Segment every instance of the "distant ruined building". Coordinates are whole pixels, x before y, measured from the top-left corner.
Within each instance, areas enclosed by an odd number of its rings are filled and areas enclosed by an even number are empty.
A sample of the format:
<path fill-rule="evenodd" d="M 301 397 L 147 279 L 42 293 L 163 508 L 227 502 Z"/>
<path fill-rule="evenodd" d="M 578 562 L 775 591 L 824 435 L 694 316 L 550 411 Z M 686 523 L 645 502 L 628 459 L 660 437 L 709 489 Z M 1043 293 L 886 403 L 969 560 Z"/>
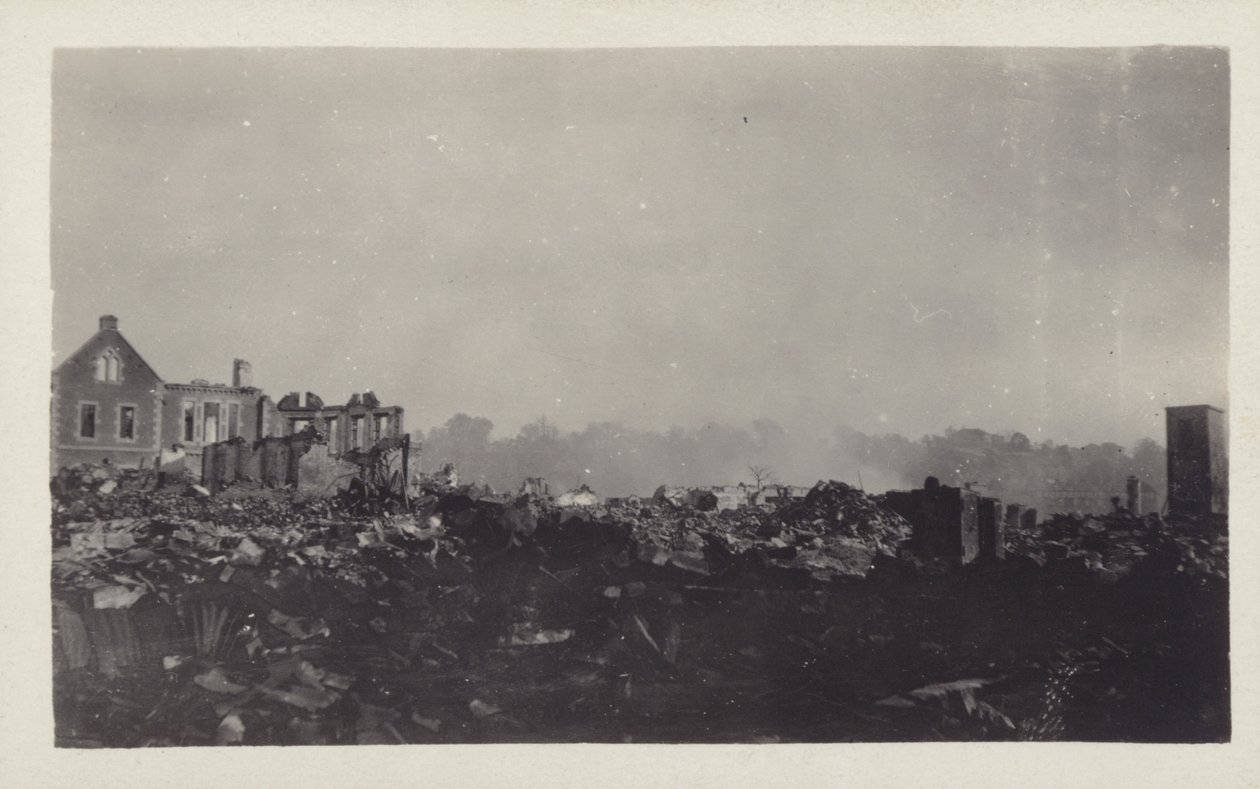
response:
<path fill-rule="evenodd" d="M 252 366 L 244 359 L 234 359 L 231 385 L 198 378 L 188 383 L 166 383 L 119 331 L 117 317 L 107 314 L 99 319 L 98 331 L 51 373 L 51 469 L 86 463 L 108 463 L 122 467 L 150 467 L 172 452 L 197 462 L 207 446 L 236 438 L 251 443 L 263 438 L 293 435 L 312 426 L 327 438 L 331 455 L 369 447 L 380 439 L 404 435 L 403 408 L 383 405 L 371 391 L 353 395 L 345 405 L 326 406 L 316 395 L 290 393 L 276 403 L 253 383 Z"/>

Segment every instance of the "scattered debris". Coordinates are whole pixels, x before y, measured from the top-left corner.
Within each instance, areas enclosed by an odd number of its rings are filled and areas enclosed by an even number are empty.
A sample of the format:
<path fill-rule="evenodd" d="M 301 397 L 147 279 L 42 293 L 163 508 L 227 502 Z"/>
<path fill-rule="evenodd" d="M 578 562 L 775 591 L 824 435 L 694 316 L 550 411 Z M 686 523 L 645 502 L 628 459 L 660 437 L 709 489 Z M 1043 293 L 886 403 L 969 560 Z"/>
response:
<path fill-rule="evenodd" d="M 499 707 L 489 704 L 478 699 L 474 699 L 469 704 L 469 709 L 474 716 L 478 718 L 484 718 L 499 714 L 502 710 Z"/>
<path fill-rule="evenodd" d="M 1077 513 L 1056 513 L 1043 523 L 1007 534 L 1008 550 L 1043 564 L 1049 560 L 1064 560 L 1078 564 L 1113 581 L 1141 566 L 1151 567 L 1157 563 L 1166 570 L 1194 577 L 1208 575 L 1224 581 L 1228 576 L 1228 535 L 1220 519 L 1209 517 L 1182 516 L 1167 520 L 1156 514 L 1141 516 L 1122 510 L 1104 515 L 1084 515 Z"/>
<path fill-rule="evenodd" d="M 239 694 L 249 690 L 247 686 L 236 683 L 228 679 L 223 669 L 219 667 L 214 667 L 203 673 L 197 675 L 192 679 L 197 685 L 213 693 Z"/>
<path fill-rule="evenodd" d="M 98 587 L 93 590 L 93 609 L 126 609 L 131 607 L 138 599 L 146 594 L 147 590 L 142 587 L 130 587 L 117 585 Z"/>
<path fill-rule="evenodd" d="M 769 503 L 702 509 L 671 493 L 598 502 L 550 497 L 541 479 L 506 497 L 457 483 L 453 472 L 402 491 L 391 474 L 374 498 L 321 498 L 265 488 L 189 496 L 110 469 L 119 485 L 107 494 L 90 466 L 54 478 L 53 563 L 57 741 L 108 745 L 393 743 L 537 740 L 692 741 L 698 736 L 745 741 L 1068 738 L 1177 738 L 1220 739 L 1228 731 L 1227 658 L 1176 688 L 1159 679 L 1185 649 L 1227 651 L 1227 536 L 1216 520 L 1061 515 L 1008 532 L 1005 562 L 959 566 L 917 558 L 906 550 L 911 527 L 877 497 L 835 480 Z M 1072 694 L 1114 711 L 1090 718 Z M 1170 711 L 1164 718 L 1145 713 L 1148 696 Z"/>
<path fill-rule="evenodd" d="M 569 491 L 556 498 L 556 504 L 561 507 L 593 507 L 601 504 L 601 498 L 591 490 L 587 485 L 583 484 L 578 488 Z"/>
<path fill-rule="evenodd" d="M 216 745 L 225 745 L 238 744 L 244 741 L 245 726 L 239 714 L 232 713 L 225 716 L 220 723 L 216 733 Z"/>

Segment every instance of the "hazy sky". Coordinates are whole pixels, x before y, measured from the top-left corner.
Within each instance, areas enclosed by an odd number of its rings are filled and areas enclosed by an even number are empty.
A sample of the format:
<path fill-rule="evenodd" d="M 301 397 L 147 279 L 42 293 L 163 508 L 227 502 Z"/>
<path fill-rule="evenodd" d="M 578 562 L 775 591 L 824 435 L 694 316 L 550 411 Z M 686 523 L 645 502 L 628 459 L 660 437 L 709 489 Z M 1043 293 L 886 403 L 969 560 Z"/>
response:
<path fill-rule="evenodd" d="M 1162 407 L 1199 401 L 1227 406 L 1229 81 L 1228 54 L 1218 49 L 1051 50 L 883 48 L 739 48 L 628 50 L 62 50 L 56 54 L 53 87 L 52 244 L 55 364 L 92 334 L 99 314 L 118 314 L 123 332 L 166 381 L 228 380 L 234 355 L 253 362 L 256 383 L 274 395 L 308 389 L 335 403 L 366 387 L 406 409 L 409 428 L 426 428 L 459 411 L 490 417 L 505 434 L 543 413 L 567 429 L 604 419 L 650 429 L 771 416 L 787 424 L 921 434 L 964 425 L 1076 443 L 1163 436 Z"/>

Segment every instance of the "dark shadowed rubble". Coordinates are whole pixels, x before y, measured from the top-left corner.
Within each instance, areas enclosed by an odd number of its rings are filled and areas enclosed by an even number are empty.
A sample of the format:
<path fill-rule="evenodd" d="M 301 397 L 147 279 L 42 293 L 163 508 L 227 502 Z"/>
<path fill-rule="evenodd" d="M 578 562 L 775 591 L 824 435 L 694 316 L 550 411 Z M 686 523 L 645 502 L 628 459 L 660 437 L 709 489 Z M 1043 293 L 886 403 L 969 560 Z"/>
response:
<path fill-rule="evenodd" d="M 1071 560 L 1111 581 L 1130 572 L 1140 565 L 1160 564 L 1162 570 L 1189 576 L 1210 576 L 1222 580 L 1227 579 L 1228 539 L 1224 522 L 1218 518 L 1177 516 L 1166 519 L 1156 514 L 1140 516 L 1124 511 L 1103 515 L 1092 515 L 1056 513 L 1032 529 L 1007 534 L 1008 550 L 1043 564 L 1048 560 Z"/>
<path fill-rule="evenodd" d="M 1219 623 L 1207 613 L 1224 608 L 1224 538 L 1138 520 L 1052 518 L 1041 531 L 1012 537 L 1014 559 L 999 566 L 952 568 L 898 558 L 909 527 L 875 498 L 839 482 L 819 482 L 801 502 L 715 512 L 644 500 L 564 507 L 542 491 L 498 496 L 450 481 L 427 480 L 396 514 L 363 515 L 353 502 L 303 498 L 283 490 L 232 490 L 204 498 L 181 486 L 155 492 L 124 475 L 81 468 L 54 481 L 53 558 L 57 742 L 67 746 L 528 741 L 728 741 L 1060 738 L 1115 736 L 1148 704 L 1182 702 L 1171 728 L 1138 730 L 1137 739 L 1222 737 L 1228 670 L 1216 657 Z M 1110 719 L 1093 719 L 1059 695 L 1052 704 L 1039 689 L 1076 665 L 1066 684 L 1082 695 L 1111 693 Z M 1179 639 L 1196 644 L 1207 671 L 1182 689 L 1159 688 L 1155 674 L 1188 659 Z"/>

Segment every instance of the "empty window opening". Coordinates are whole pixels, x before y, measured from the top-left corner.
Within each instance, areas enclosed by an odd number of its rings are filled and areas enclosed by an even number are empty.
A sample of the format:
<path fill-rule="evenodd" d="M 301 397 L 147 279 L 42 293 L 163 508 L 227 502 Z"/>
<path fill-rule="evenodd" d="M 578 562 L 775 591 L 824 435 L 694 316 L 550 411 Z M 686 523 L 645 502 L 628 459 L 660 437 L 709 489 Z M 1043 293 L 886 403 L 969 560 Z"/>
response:
<path fill-rule="evenodd" d="M 118 437 L 122 439 L 135 440 L 135 406 L 119 406 Z"/>
<path fill-rule="evenodd" d="M 191 402 L 185 402 L 183 405 L 183 440 L 187 442 L 194 442 L 195 433 L 194 429 L 195 421 L 195 405 Z"/>
<path fill-rule="evenodd" d="M 109 349 L 94 360 L 94 378 L 98 381 L 116 383 L 120 380 L 120 360 L 115 350 Z"/>
<path fill-rule="evenodd" d="M 205 443 L 216 443 L 219 439 L 220 417 L 220 403 L 205 403 L 203 407 L 204 409 L 204 418 L 203 439 Z"/>
<path fill-rule="evenodd" d="M 96 408 L 95 404 L 89 404 L 85 403 L 80 405 L 80 417 L 79 436 L 83 438 L 95 438 L 96 426 Z"/>

